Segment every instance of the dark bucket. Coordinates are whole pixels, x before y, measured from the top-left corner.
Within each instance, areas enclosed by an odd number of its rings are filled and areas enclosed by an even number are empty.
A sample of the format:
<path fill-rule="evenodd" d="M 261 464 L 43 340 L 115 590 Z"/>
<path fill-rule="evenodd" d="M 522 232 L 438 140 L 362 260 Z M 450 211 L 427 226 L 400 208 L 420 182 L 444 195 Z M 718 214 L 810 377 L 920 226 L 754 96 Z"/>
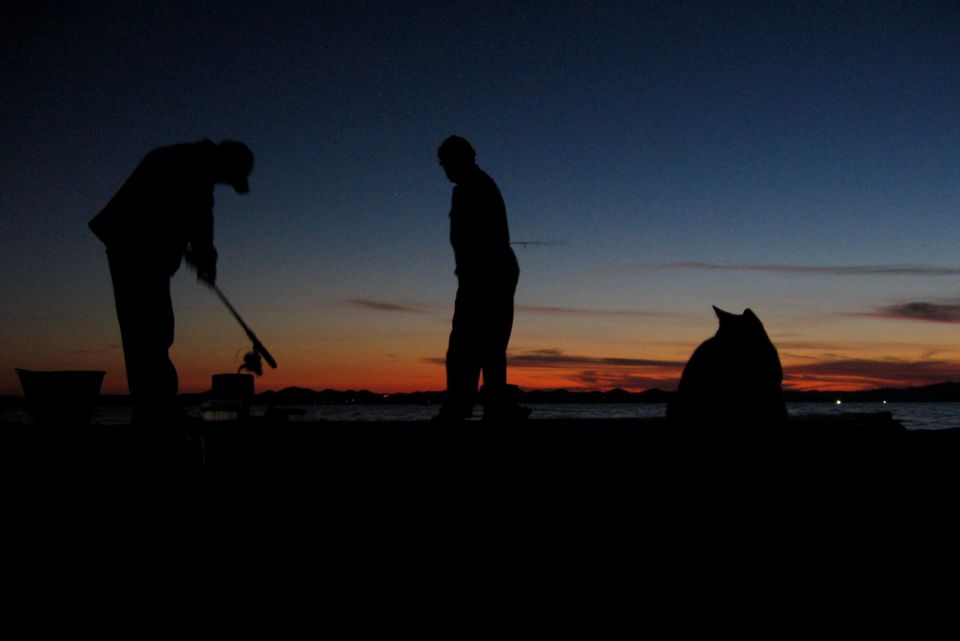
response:
<path fill-rule="evenodd" d="M 212 388 L 209 401 L 202 405 L 202 416 L 205 421 L 234 421 L 245 420 L 249 415 L 249 408 L 254 396 L 254 376 L 249 374 L 217 374 L 212 376 Z"/>
<path fill-rule="evenodd" d="M 51 425 L 88 425 L 96 406 L 105 372 L 101 371 L 34 371 L 17 369 L 23 392 L 36 424 Z"/>

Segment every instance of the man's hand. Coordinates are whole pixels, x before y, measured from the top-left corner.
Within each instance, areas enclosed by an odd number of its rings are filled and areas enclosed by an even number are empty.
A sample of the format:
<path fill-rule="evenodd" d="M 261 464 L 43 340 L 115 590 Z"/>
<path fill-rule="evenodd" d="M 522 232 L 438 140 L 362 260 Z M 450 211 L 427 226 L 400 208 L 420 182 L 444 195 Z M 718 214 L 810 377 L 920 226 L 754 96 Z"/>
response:
<path fill-rule="evenodd" d="M 211 286 L 215 286 L 216 276 L 216 260 L 204 266 L 197 265 L 197 271 L 198 279 L 205 282 Z"/>
<path fill-rule="evenodd" d="M 188 264 L 196 270 L 198 279 L 212 286 L 215 285 L 216 277 L 217 252 L 213 249 L 200 253 L 189 250 L 185 254 L 185 258 Z"/>

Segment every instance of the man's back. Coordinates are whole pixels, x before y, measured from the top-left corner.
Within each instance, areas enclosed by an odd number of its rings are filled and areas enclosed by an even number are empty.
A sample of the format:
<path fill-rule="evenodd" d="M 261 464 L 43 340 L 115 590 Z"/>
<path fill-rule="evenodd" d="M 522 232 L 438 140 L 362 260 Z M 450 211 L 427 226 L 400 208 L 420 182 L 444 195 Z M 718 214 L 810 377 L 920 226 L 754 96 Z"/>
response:
<path fill-rule="evenodd" d="M 148 153 L 133 173 L 107 205 L 90 223 L 91 230 L 113 251 L 143 252 L 152 256 L 161 255 L 169 261 L 176 259 L 178 265 L 187 243 L 199 234 L 205 234 L 212 225 L 213 190 L 214 184 L 209 168 L 215 143 L 205 140 L 200 142 L 175 145 L 156 149 Z"/>
<path fill-rule="evenodd" d="M 458 276 L 469 278 L 494 270 L 498 271 L 510 268 L 515 262 L 510 245 L 510 239 L 505 205 L 500 192 L 492 178 L 477 167 L 468 177 L 457 184 L 453 191 L 450 234 L 451 243 L 454 249 Z"/>

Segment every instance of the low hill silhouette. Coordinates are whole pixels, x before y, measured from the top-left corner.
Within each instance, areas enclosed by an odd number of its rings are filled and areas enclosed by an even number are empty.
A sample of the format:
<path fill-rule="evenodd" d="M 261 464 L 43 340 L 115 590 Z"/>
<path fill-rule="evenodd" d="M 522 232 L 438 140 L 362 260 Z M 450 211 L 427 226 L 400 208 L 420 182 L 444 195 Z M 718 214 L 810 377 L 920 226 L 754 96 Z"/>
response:
<path fill-rule="evenodd" d="M 255 400 L 257 404 L 289 404 L 293 405 L 312 404 L 438 404 L 443 402 L 444 392 L 423 392 L 384 394 L 361 390 L 336 391 L 332 390 L 315 391 L 302 388 L 288 388 L 276 392 L 269 391 L 258 394 Z M 859 391 L 830 392 L 826 391 L 800 391 L 784 390 L 784 396 L 787 402 L 834 403 L 838 400 L 845 402 L 960 402 L 960 383 L 946 382 L 921 387 L 889 388 Z M 675 392 L 656 389 L 651 389 L 640 392 L 630 392 L 619 388 L 606 391 L 575 391 L 566 389 L 517 391 L 517 400 L 522 403 L 541 404 L 545 403 L 556 404 L 667 403 L 674 397 Z"/>
<path fill-rule="evenodd" d="M 290 387 L 277 391 L 269 390 L 257 394 L 253 402 L 257 405 L 339 405 L 354 404 L 373 405 L 396 404 L 433 405 L 442 403 L 445 393 L 437 391 L 385 394 L 362 390 L 337 390 L 327 389 L 319 391 L 297 387 Z M 960 402 L 960 382 L 945 382 L 924 386 L 897 388 L 887 388 L 859 391 L 807 391 L 783 390 L 786 402 L 834 403 L 838 400 L 845 403 L 856 402 Z M 539 404 L 586 404 L 637 403 L 661 404 L 670 402 L 676 392 L 654 389 L 634 392 L 618 389 L 603 391 L 575 391 L 558 388 L 557 390 L 516 390 L 517 400 L 522 403 Z M 178 398 L 183 405 L 198 405 L 210 397 L 210 392 L 182 394 Z M 125 395 L 102 395 L 99 400 L 102 405 L 129 405 L 129 397 Z M 0 407 L 22 407 L 25 400 L 20 396 L 0 396 Z"/>

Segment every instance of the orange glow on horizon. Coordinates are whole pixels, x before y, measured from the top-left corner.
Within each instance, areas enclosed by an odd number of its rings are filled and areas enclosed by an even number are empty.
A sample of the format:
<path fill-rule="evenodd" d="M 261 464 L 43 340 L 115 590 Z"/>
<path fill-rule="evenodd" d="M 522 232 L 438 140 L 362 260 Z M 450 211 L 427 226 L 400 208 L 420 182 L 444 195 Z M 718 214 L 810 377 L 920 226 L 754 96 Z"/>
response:
<path fill-rule="evenodd" d="M 263 375 L 255 379 L 256 392 L 296 387 L 319 391 L 327 389 L 341 390 L 364 390 L 384 394 L 432 391 L 442 391 L 445 387 L 445 378 L 442 366 L 433 365 L 425 372 L 413 376 L 373 375 L 369 372 L 346 373 L 334 376 L 303 371 L 266 370 Z M 615 385 L 610 386 L 585 384 L 575 379 L 575 373 L 556 372 L 546 373 L 518 371 L 509 375 L 509 383 L 527 391 L 552 391 L 562 389 L 573 391 L 608 391 L 617 387 L 636 394 L 651 389 L 674 390 L 676 379 L 664 380 L 662 385 L 635 386 Z M 884 388 L 901 388 L 946 382 L 942 380 L 919 381 L 912 379 L 894 379 L 880 381 L 852 376 L 840 376 L 810 380 L 802 378 L 791 378 L 788 373 L 783 384 L 783 391 L 853 392 Z M 211 376 L 216 372 L 185 370 L 180 369 L 180 393 L 202 393 L 211 389 Z M 119 370 L 108 371 L 100 393 L 107 395 L 126 395 L 128 391 L 122 365 Z M 2 376 L 0 394 L 22 396 L 22 390 L 13 370 Z M 54 367 L 36 369 L 75 369 Z"/>
<path fill-rule="evenodd" d="M 295 387 L 317 390 L 364 390 L 385 394 L 445 390 L 445 372 L 442 358 L 446 333 L 439 330 L 426 336 L 414 335 L 397 342 L 388 335 L 337 336 L 335 340 L 284 340 L 283 332 L 263 332 L 271 337 L 270 348 L 280 366 L 274 370 L 264 365 L 264 373 L 254 381 L 257 392 Z M 569 346 L 569 363 L 564 352 L 555 360 L 534 361 L 527 356 L 545 351 L 537 343 L 518 341 L 516 362 L 508 362 L 508 382 L 526 390 L 606 391 L 617 388 L 637 393 L 650 389 L 675 390 L 682 371 L 680 363 L 692 350 L 684 345 L 668 344 L 660 353 L 654 349 L 639 353 L 617 351 L 587 342 Z M 866 348 L 852 349 L 832 358 L 791 345 L 781 356 L 784 372 L 783 390 L 837 392 L 920 386 L 960 379 L 960 365 L 953 360 L 954 354 L 946 350 L 937 355 L 943 360 L 928 360 L 915 350 L 886 347 L 880 356 Z M 9 356 L 10 368 L 0 372 L 0 394 L 22 395 L 13 366 L 36 370 L 95 369 L 107 371 L 101 393 L 114 395 L 127 393 L 123 356 L 116 336 L 108 336 L 99 350 L 75 356 L 65 349 L 35 350 L 27 340 L 17 342 Z M 236 372 L 247 346 L 231 333 L 224 338 L 183 330 L 170 353 L 178 372 L 180 393 L 198 393 L 210 390 L 212 374 Z M 657 365 L 609 363 L 611 352 L 619 359 L 649 359 Z"/>
<path fill-rule="evenodd" d="M 906 381 L 892 383 L 888 385 L 878 385 L 871 382 L 866 382 L 856 379 L 848 379 L 842 378 L 837 380 L 797 381 L 785 380 L 782 387 L 785 392 L 791 391 L 802 392 L 854 392 L 871 390 L 883 387 L 898 388 L 911 386 L 913 383 Z"/>

